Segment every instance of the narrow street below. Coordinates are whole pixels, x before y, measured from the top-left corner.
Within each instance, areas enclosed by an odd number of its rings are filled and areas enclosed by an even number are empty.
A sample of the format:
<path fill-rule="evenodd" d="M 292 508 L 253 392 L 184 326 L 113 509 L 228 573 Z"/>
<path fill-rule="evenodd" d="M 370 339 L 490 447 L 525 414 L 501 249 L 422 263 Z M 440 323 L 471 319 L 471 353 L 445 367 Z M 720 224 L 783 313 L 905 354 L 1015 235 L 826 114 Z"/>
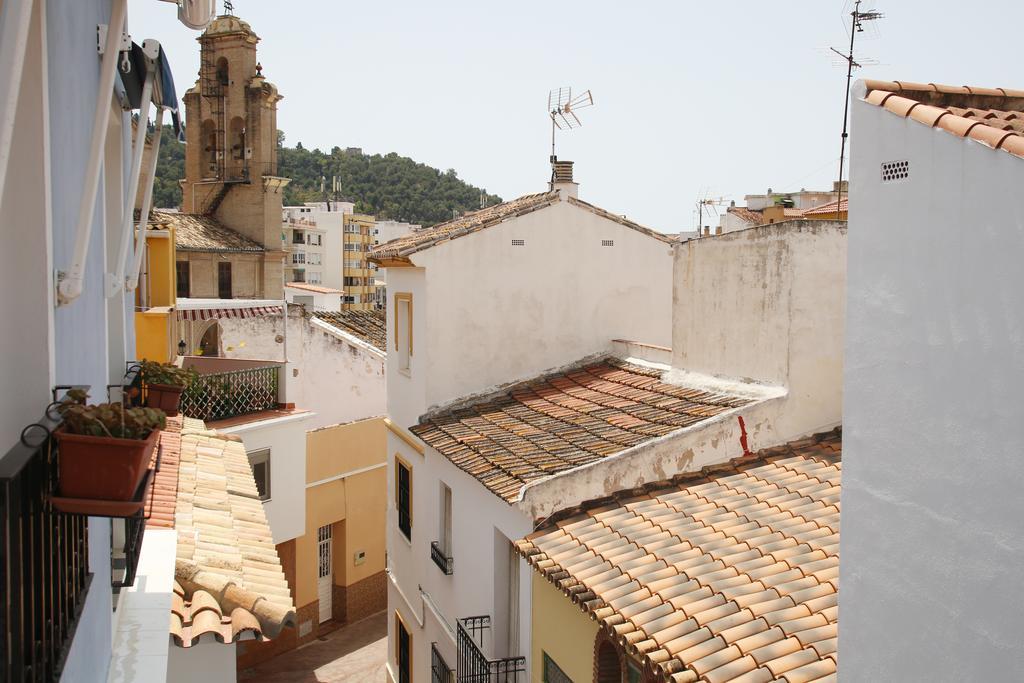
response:
<path fill-rule="evenodd" d="M 258 666 L 238 672 L 238 681 L 258 681 L 262 683 L 352 683 L 356 681 L 370 683 L 384 683 L 386 679 L 385 665 L 387 649 L 387 613 L 382 611 L 358 622 L 344 626 L 298 649 L 283 654 Z"/>

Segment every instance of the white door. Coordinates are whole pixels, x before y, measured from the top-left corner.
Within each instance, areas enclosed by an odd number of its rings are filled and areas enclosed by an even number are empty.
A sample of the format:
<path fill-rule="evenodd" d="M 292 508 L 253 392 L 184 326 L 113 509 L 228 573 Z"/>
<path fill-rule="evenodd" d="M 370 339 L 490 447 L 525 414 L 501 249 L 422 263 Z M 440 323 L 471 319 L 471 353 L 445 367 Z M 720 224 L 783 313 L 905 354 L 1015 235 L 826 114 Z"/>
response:
<path fill-rule="evenodd" d="M 331 619 L 332 613 L 333 582 L 332 577 L 332 529 L 330 524 L 318 528 L 318 589 L 319 611 L 319 624 Z"/>

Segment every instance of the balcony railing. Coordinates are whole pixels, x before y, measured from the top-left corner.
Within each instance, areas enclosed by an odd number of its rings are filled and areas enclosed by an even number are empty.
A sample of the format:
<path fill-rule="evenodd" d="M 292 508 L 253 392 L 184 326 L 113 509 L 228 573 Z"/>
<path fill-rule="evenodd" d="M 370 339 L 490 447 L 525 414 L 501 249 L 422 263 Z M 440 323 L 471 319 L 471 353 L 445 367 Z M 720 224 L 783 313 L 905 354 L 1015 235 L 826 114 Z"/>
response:
<path fill-rule="evenodd" d="M 431 643 L 431 683 L 454 683 L 454 677 L 452 671 L 437 648 L 436 642 Z"/>
<path fill-rule="evenodd" d="M 481 644 L 484 633 L 490 629 L 490 616 L 476 616 L 459 619 L 457 626 L 457 682 L 462 683 L 518 683 L 525 679 L 525 657 L 510 657 L 491 660 L 482 651 Z"/>
<path fill-rule="evenodd" d="M 274 363 L 226 371 L 201 373 L 182 394 L 180 409 L 184 415 L 207 422 L 274 409 L 278 406 L 279 374 L 280 364 Z M 230 359 L 218 359 L 225 363 L 230 363 Z"/>
<path fill-rule="evenodd" d="M 0 681 L 55 681 L 60 679 L 61 671 L 91 579 L 88 569 L 87 517 L 61 514 L 48 504 L 48 496 L 57 489 L 57 444 L 51 434 L 59 424 L 59 416 L 51 406 L 41 420 L 23 431 L 19 440 L 0 460 L 0 596 Z"/>
<path fill-rule="evenodd" d="M 453 574 L 453 558 L 448 556 L 438 541 L 431 542 L 431 558 L 436 565 L 447 575 Z"/>

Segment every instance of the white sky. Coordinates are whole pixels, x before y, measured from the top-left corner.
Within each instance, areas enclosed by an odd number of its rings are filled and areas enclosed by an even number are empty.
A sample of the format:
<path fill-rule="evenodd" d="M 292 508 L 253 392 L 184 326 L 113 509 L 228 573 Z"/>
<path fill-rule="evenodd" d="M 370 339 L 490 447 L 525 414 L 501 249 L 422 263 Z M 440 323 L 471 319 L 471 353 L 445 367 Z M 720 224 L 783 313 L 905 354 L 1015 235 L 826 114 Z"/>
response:
<path fill-rule="evenodd" d="M 235 0 L 235 13 L 250 23 L 262 40 L 258 48 L 265 75 L 283 94 L 278 121 L 290 147 L 300 140 L 306 148 L 361 147 L 366 153 L 397 153 L 442 169 L 455 168 L 461 178 L 507 199 L 546 188 L 551 126 L 545 110 L 548 90 L 560 86 L 592 90 L 596 105 L 580 112 L 584 127 L 558 136 L 558 157 L 573 160 L 581 198 L 667 233 L 693 229 L 697 197 L 725 197 L 743 205 L 743 195 L 766 191 L 830 188 L 837 175 L 845 73 L 827 49 L 846 45 L 850 0 L 745 0 L 632 2 L 517 0 L 513 2 L 433 1 Z M 1018 46 L 1024 3 L 1002 0 L 967 6 L 945 0 L 866 0 L 861 8 L 885 11 L 885 19 L 858 36 L 858 54 L 880 63 L 860 70 L 861 77 L 1024 88 Z M 169 56 L 180 95 L 194 83 L 198 69 L 197 34 L 176 21 L 174 5 L 154 0 L 129 0 L 129 26 L 135 42 L 151 37 L 160 40 Z"/>

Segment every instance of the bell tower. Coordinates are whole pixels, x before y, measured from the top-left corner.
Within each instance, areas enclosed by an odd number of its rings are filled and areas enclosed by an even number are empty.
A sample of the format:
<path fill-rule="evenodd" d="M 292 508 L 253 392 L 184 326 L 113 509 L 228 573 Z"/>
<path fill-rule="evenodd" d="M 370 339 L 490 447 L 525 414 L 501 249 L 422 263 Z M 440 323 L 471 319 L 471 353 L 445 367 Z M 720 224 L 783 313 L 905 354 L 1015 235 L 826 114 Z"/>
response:
<path fill-rule="evenodd" d="M 223 15 L 214 19 L 198 40 L 201 50 L 199 80 L 184 96 L 186 115 L 186 142 L 185 179 L 181 180 L 183 212 L 211 216 L 223 225 L 261 244 L 266 250 L 263 283 L 281 283 L 283 260 L 281 222 L 284 186 L 290 181 L 277 176 L 277 102 L 282 99 L 275 86 L 264 78 L 255 47 L 260 40 L 248 23 L 233 15 Z M 265 295 L 273 295 L 279 288 L 271 285 Z"/>

